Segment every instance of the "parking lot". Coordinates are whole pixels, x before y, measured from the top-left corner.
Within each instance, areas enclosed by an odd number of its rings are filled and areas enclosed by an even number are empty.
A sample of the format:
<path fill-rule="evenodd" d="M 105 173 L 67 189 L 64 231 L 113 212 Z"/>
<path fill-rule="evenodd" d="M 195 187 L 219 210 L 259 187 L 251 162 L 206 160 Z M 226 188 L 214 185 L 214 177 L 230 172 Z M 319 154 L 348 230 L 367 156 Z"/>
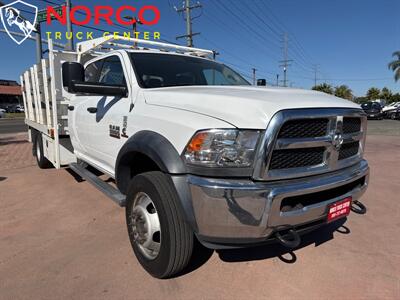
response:
<path fill-rule="evenodd" d="M 142 269 L 133 254 L 126 231 L 124 211 L 86 182 L 78 182 L 68 170 L 39 170 L 31 154 L 31 146 L 26 140 L 26 134 L 1 134 L 0 140 L 0 299 L 156 299 L 290 299 L 400 299 L 400 203 L 398 194 L 400 190 L 400 121 L 369 121 L 366 155 L 371 167 L 370 186 L 362 201 L 368 208 L 368 213 L 364 216 L 352 214 L 347 219 L 333 224 L 307 235 L 299 249 L 289 253 L 276 244 L 250 249 L 215 251 L 199 250 L 198 260 L 193 260 L 189 269 L 179 277 L 167 280 L 158 280 L 151 277 Z"/>

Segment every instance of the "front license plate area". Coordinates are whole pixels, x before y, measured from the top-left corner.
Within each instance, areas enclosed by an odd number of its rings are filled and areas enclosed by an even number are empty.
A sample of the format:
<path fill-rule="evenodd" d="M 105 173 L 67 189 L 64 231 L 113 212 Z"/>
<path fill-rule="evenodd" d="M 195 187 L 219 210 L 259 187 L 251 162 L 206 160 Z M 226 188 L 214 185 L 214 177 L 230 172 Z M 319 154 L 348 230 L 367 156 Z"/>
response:
<path fill-rule="evenodd" d="M 348 197 L 344 199 L 334 203 L 333 204 L 329 206 L 327 220 L 328 223 L 346 216 L 349 215 L 351 206 L 352 198 L 353 197 Z"/>

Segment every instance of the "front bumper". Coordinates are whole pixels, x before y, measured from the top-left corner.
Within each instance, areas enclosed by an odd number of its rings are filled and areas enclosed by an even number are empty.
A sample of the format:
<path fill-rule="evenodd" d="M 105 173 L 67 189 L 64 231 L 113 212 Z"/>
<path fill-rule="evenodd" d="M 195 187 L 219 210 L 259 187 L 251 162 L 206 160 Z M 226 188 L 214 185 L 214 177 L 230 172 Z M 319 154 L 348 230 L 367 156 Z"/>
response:
<path fill-rule="evenodd" d="M 348 196 L 352 196 L 353 200 L 358 200 L 368 187 L 369 169 L 367 162 L 363 160 L 351 167 L 327 174 L 297 179 L 271 182 L 256 182 L 249 180 L 215 179 L 199 177 L 191 175 L 187 177 L 191 196 L 191 208 L 196 226 L 196 234 L 202 243 L 215 248 L 225 245 L 245 245 L 266 241 L 277 231 L 290 227 L 306 228 L 308 224 L 312 226 L 319 223 L 325 223 L 329 205 Z M 281 207 L 292 202 L 294 206 L 289 209 Z"/>

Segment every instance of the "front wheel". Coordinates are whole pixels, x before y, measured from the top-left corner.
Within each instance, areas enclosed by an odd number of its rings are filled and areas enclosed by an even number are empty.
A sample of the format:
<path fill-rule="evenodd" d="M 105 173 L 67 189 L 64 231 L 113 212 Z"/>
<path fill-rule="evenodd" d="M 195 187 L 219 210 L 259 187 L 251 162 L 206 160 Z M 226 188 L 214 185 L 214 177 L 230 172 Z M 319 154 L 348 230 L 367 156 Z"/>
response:
<path fill-rule="evenodd" d="M 135 255 L 144 269 L 154 277 L 159 278 L 168 278 L 182 271 L 188 264 L 192 255 L 194 239 L 193 234 L 189 226 L 185 221 L 181 211 L 178 206 L 178 195 L 169 177 L 161 172 L 149 172 L 135 176 L 130 183 L 128 188 L 126 210 L 126 219 L 129 236 Z"/>

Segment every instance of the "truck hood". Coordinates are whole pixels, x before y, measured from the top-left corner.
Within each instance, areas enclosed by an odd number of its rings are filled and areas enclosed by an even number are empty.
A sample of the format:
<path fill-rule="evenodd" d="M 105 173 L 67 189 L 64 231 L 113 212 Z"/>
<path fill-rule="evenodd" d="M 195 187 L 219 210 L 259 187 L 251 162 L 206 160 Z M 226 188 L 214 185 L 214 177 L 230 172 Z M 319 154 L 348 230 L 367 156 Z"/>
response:
<path fill-rule="evenodd" d="M 213 117 L 222 120 L 239 128 L 260 129 L 266 128 L 270 119 L 279 111 L 289 109 L 312 108 L 356 108 L 362 110 L 359 106 L 349 101 L 323 93 L 314 91 L 287 88 L 253 87 L 196 86 L 189 87 L 170 87 L 144 90 L 144 96 L 147 104 L 162 106 L 189 111 Z"/>

